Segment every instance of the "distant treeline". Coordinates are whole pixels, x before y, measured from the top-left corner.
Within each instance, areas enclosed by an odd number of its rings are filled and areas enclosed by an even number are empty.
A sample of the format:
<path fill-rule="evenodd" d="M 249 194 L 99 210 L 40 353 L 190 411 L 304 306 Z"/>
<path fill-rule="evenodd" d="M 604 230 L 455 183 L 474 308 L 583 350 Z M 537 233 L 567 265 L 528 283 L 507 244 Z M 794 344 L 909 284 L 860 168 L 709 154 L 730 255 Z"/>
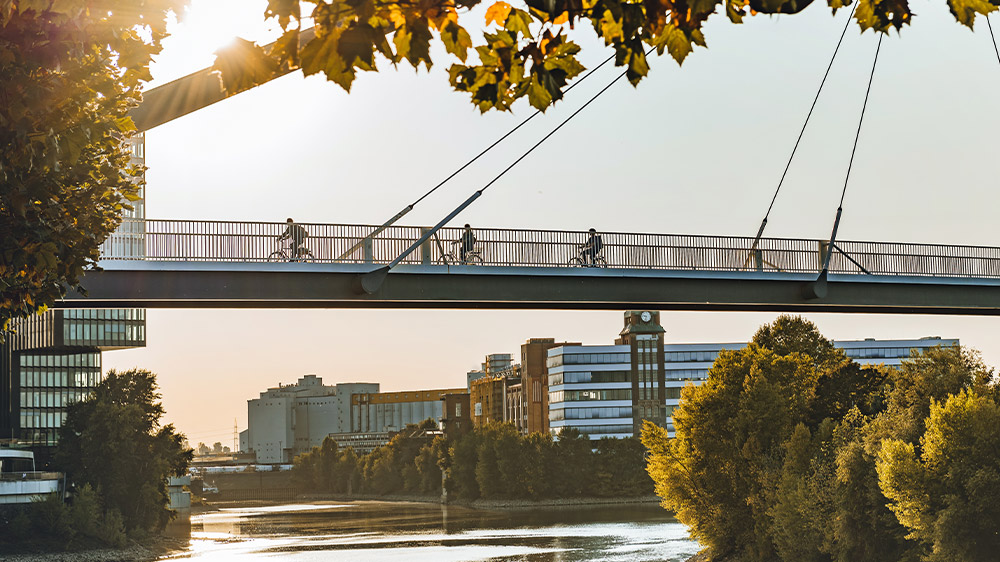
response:
<path fill-rule="evenodd" d="M 335 493 L 384 495 L 405 493 L 424 494 L 441 492 L 443 472 L 449 497 L 464 499 L 520 499 L 584 497 L 630 497 L 653 494 L 653 482 L 645 471 L 644 448 L 636 438 L 591 441 L 574 430 L 564 430 L 557 439 L 542 433 L 522 435 L 510 423 L 492 423 L 454 439 L 425 436 L 425 430 L 437 428 L 431 419 L 420 424 L 408 426 L 386 445 L 360 457 L 350 448 L 341 449 L 328 437 L 322 445 L 295 458 L 293 474 L 301 484 L 313 490 Z"/>

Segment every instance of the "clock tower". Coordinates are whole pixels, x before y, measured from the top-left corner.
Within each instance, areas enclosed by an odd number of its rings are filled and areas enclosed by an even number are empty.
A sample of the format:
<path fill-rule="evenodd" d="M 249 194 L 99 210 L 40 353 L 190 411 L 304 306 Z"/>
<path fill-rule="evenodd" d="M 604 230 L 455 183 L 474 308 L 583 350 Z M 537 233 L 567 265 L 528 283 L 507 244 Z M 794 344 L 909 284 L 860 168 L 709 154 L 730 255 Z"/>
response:
<path fill-rule="evenodd" d="M 666 330 L 659 324 L 659 311 L 625 311 L 624 326 L 615 344 L 630 346 L 631 368 L 631 382 L 633 413 L 633 428 L 636 435 L 640 434 L 643 420 L 648 420 L 661 426 L 666 426 L 665 407 L 665 384 L 663 335 Z"/>

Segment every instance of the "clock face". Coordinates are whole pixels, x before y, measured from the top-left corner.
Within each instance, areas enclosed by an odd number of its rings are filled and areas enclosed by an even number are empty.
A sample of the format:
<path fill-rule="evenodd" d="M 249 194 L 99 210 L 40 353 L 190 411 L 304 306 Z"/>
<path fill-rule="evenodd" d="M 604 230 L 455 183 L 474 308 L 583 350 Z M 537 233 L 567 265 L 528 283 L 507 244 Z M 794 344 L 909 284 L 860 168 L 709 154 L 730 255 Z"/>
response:
<path fill-rule="evenodd" d="M 643 312 L 642 312 L 640 317 L 643 322 L 648 322 L 651 320 L 651 316 L 650 312 L 646 311 L 645 311 Z"/>

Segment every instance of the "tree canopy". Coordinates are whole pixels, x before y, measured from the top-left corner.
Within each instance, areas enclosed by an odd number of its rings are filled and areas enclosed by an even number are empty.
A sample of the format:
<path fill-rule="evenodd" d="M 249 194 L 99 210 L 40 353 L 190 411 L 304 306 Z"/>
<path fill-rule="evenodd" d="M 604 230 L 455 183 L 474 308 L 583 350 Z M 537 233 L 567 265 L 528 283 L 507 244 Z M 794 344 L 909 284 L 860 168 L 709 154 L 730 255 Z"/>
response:
<path fill-rule="evenodd" d="M 959 348 L 935 348 L 905 361 L 899 369 L 858 366 L 823 338 L 812 324 L 800 318 L 785 316 L 760 329 L 746 349 L 721 353 L 703 386 L 684 388 L 680 407 L 674 411 L 675 439 L 669 439 L 665 429 L 646 423 L 641 440 L 649 450 L 648 470 L 664 503 L 716 557 L 750 561 L 840 562 L 941 560 L 976 562 L 995 559 L 1000 513 L 988 499 L 1000 494 L 1000 460 L 997 380 L 975 355 Z"/>
<path fill-rule="evenodd" d="M 30 315 L 62 296 L 67 286 L 78 288 L 81 272 L 97 260 L 100 243 L 117 227 L 128 200 L 136 198 L 140 170 L 128 170 L 128 156 L 122 142 L 133 128 L 125 113 L 139 102 L 142 83 L 151 79 L 148 69 L 151 56 L 159 52 L 169 10 L 179 10 L 186 0 L 0 0 L 0 250 L 0 335 L 12 318 Z"/>
<path fill-rule="evenodd" d="M 55 456 L 56 465 L 77 485 L 91 484 L 104 500 L 106 509 L 113 509 L 120 513 L 128 530 L 161 528 L 169 519 L 167 484 L 167 476 L 185 474 L 193 453 L 182 445 L 183 436 L 177 433 L 172 424 L 161 425 L 160 420 L 164 412 L 154 374 L 146 370 L 133 369 L 123 372 L 111 371 L 87 398 L 69 406 L 65 423 L 61 429 Z"/>
<path fill-rule="evenodd" d="M 603 439 L 593 442 L 575 430 L 564 430 L 556 440 L 551 434 L 533 433 L 522 436 L 511 423 L 491 423 L 475 428 L 460 436 L 428 436 L 425 431 L 436 427 L 432 419 L 417 425 L 409 425 L 384 446 L 358 457 L 351 448 L 341 449 L 328 437 L 320 446 L 295 457 L 293 476 L 309 489 L 344 494 L 359 493 L 381 495 L 404 493 L 440 493 L 444 473 L 448 496 L 471 500 L 479 499 L 577 497 L 581 496 L 630 497 L 651 494 L 652 482 L 643 469 L 644 449 L 637 439 Z"/>
<path fill-rule="evenodd" d="M 626 67 L 627 78 L 635 86 L 651 71 L 646 55 L 668 53 L 681 64 L 696 46 L 707 47 L 703 26 L 712 17 L 724 17 L 738 25 L 745 17 L 760 14 L 797 14 L 814 0 L 529 0 L 515 6 L 503 0 L 423 0 L 416 2 L 384 0 L 269 0 L 264 16 L 276 19 L 285 33 L 267 50 L 245 40 L 220 53 L 216 64 L 231 94 L 270 80 L 278 70 L 301 68 L 306 75 L 321 73 L 349 91 L 358 71 L 377 71 L 380 56 L 393 66 L 404 61 L 415 68 L 432 66 L 431 45 L 438 40 L 454 61 L 447 71 L 453 89 L 467 93 L 480 111 L 509 110 L 516 100 L 526 96 L 533 107 L 543 110 L 561 98 L 570 81 L 585 69 L 577 57 L 581 47 L 568 37 L 568 30 L 587 25 L 614 52 L 616 65 Z M 913 16 L 908 0 L 859 0 L 853 15 L 860 29 L 885 33 L 911 23 Z M 945 0 L 958 23 L 972 28 L 977 15 L 997 11 L 1000 0 Z M 485 28 L 481 41 L 475 41 L 459 20 L 459 14 L 485 4 Z M 833 12 L 851 5 L 853 0 L 826 0 Z M 315 35 L 300 43 L 300 32 L 313 25 Z"/>

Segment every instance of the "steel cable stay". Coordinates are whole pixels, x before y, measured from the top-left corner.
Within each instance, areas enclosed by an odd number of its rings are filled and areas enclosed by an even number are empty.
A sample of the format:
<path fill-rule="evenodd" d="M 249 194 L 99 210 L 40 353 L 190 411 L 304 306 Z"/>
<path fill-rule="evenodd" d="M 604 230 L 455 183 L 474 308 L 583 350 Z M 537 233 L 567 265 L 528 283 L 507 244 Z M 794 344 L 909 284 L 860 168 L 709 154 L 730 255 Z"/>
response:
<path fill-rule="evenodd" d="M 995 52 L 997 56 L 998 63 L 1000 63 L 1000 49 L 998 49 L 996 39 L 992 27 L 989 14 L 985 16 L 993 44 Z"/>
<path fill-rule="evenodd" d="M 437 184 L 412 203 L 407 206 L 383 224 L 357 242 L 338 257 L 337 261 L 345 259 L 363 246 L 365 242 L 372 239 L 395 223 L 409 212 L 418 204 L 471 165 L 542 112 L 541 110 L 537 110 L 507 132 Z M 579 79 L 573 82 L 564 92 L 567 93 L 580 83 L 593 74 L 613 59 L 616 55 L 611 55 L 597 66 L 590 70 Z"/>
<path fill-rule="evenodd" d="M 355 279 L 354 290 L 360 294 L 364 293 L 371 294 L 379 289 L 391 269 L 397 265 L 433 236 L 456 216 L 478 199 L 481 195 L 530 154 L 614 85 L 628 73 L 627 68 L 590 98 L 549 132 L 504 169 L 484 186 L 475 192 L 433 227 L 425 233 L 398 256 L 387 265 L 372 271 L 360 275 Z M 646 56 L 650 55 L 656 47 L 646 50 Z"/>
<path fill-rule="evenodd" d="M 871 274 L 864 267 L 836 245 L 836 238 L 843 210 L 843 204 L 857 148 L 869 98 L 881 45 L 884 34 L 880 33 L 867 88 L 859 120 L 842 191 L 829 241 L 823 254 L 823 265 L 820 273 L 816 281 L 810 283 L 805 287 L 804 294 L 807 298 L 823 298 L 826 294 L 829 265 L 834 250 L 837 251 L 866 274 Z"/>
<path fill-rule="evenodd" d="M 779 267 L 764 260 L 762 251 L 758 250 L 758 247 L 774 204 L 786 177 L 817 103 L 831 70 L 847 31 L 853 19 L 858 3 L 855 1 L 835 48 L 799 133 L 770 203 L 749 251 L 747 258 L 743 265 L 743 269 L 748 268 L 753 261 L 757 270 L 762 270 L 765 263 L 780 271 Z"/>

